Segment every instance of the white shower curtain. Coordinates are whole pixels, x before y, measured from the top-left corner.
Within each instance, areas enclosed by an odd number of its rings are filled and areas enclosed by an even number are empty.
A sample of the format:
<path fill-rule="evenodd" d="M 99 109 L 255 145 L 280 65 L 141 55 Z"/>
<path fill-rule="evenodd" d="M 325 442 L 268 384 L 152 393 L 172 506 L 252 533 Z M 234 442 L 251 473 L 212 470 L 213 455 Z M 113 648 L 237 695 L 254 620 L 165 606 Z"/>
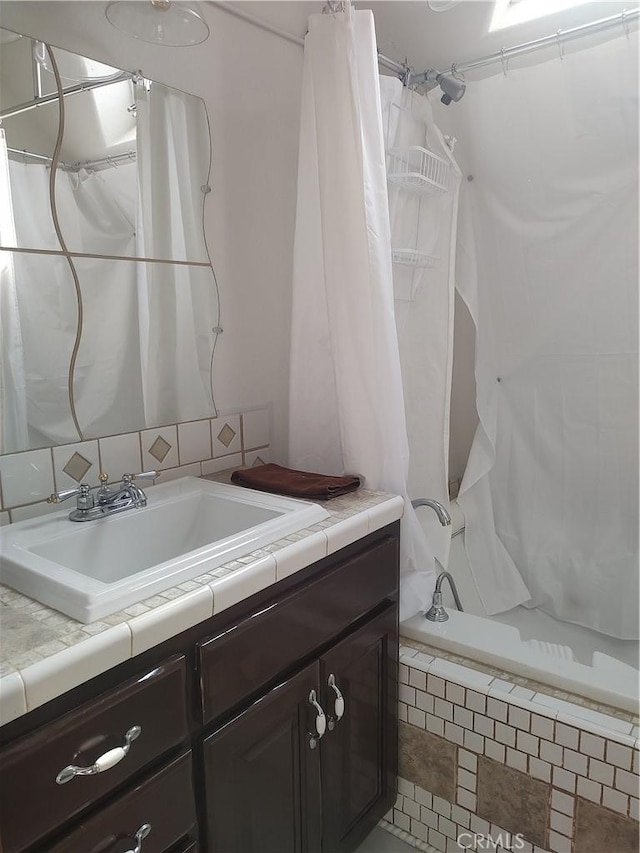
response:
<path fill-rule="evenodd" d="M 466 184 L 465 219 L 475 231 L 475 249 L 469 226 L 462 228 L 458 285 L 477 325 L 477 401 L 480 421 L 459 498 L 467 519 L 467 549 L 482 602 L 490 614 L 526 602 L 561 619 L 629 640 L 638 636 L 638 144 L 637 37 L 636 33 L 571 53 L 474 83 L 457 109 L 457 130 L 471 182 Z"/>
<path fill-rule="evenodd" d="M 207 261 L 202 228 L 202 176 L 210 157 L 208 146 L 209 134 L 204 107 L 200 100 L 181 92 L 152 84 L 150 89 L 136 85 L 137 151 L 140 203 L 137 254 L 142 257 L 187 259 L 193 261 Z M 214 414 L 210 385 L 210 368 L 214 329 L 218 322 L 217 296 L 210 269 L 204 273 L 199 268 L 156 263 L 138 266 L 140 341 L 145 421 L 150 425 L 200 418 L 207 412 Z"/>
<path fill-rule="evenodd" d="M 294 260 L 290 392 L 290 428 L 289 463 L 297 468 L 331 474 L 356 473 L 362 476 L 366 487 L 394 492 L 405 497 L 401 547 L 401 618 L 407 618 L 428 604 L 434 587 L 434 562 L 406 493 L 409 457 L 394 310 L 385 161 L 373 13 L 347 11 L 310 17 L 305 45 Z"/>
<path fill-rule="evenodd" d="M 427 97 L 406 88 L 396 77 L 380 76 L 383 124 L 390 171 L 398 170 L 398 163 L 407 162 L 410 171 L 416 166 L 411 157 L 417 146 L 435 155 L 432 166 L 438 163 L 438 188 L 424 181 L 418 192 L 414 184 L 390 183 L 389 194 L 392 247 L 413 248 L 434 259 L 434 266 L 425 268 L 393 263 L 395 307 L 411 461 L 408 482 L 410 498 L 431 497 L 448 506 L 449 413 L 452 369 L 455 268 L 455 252 L 460 170 L 446 141 L 434 121 L 431 104 Z M 448 564 L 451 527 L 443 527 L 430 509 L 419 509 L 420 521 L 437 558 L 444 567 Z"/>

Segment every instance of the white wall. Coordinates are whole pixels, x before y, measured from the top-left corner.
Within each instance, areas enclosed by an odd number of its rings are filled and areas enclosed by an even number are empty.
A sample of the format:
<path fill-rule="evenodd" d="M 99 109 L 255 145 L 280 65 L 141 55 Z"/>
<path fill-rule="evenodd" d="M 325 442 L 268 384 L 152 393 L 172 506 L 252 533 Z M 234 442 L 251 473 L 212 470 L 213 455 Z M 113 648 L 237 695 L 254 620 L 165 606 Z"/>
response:
<path fill-rule="evenodd" d="M 204 44 L 187 48 L 166 48 L 148 45 L 119 33 L 104 18 L 104 3 L 85 0 L 74 2 L 0 2 L 0 25 L 131 71 L 139 69 L 148 77 L 203 97 L 210 119 L 213 151 L 212 192 L 207 202 L 205 229 L 221 293 L 221 319 L 224 330 L 217 345 L 214 377 L 217 406 L 223 412 L 273 402 L 272 457 L 276 461 L 285 461 L 287 438 L 288 369 L 292 249 L 294 228 L 300 89 L 303 52 L 300 47 L 238 19 L 211 4 L 199 4 L 212 32 Z"/>

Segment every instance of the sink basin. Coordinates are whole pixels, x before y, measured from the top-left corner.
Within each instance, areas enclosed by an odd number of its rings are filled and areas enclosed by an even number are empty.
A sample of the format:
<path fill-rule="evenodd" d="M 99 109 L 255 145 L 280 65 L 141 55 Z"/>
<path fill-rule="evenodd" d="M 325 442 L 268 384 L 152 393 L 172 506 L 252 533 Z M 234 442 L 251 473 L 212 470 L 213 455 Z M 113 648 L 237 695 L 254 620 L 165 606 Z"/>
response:
<path fill-rule="evenodd" d="M 82 622 L 92 622 L 157 593 L 205 573 L 225 563 L 328 517 L 328 513 L 316 504 L 191 477 L 186 477 L 148 489 L 148 506 L 94 521 L 78 523 L 68 521 L 69 509 L 4 527 L 0 536 L 0 580 L 13 588 Z"/>

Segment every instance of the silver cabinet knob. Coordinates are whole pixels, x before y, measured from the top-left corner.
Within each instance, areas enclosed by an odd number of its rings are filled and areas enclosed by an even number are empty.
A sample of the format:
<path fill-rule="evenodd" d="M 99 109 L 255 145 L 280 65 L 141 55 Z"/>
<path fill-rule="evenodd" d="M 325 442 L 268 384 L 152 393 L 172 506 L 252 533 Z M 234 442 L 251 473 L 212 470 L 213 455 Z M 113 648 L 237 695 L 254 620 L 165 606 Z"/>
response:
<path fill-rule="evenodd" d="M 345 709 L 345 702 L 343 696 L 336 683 L 334 674 L 330 674 L 327 681 L 328 685 L 335 693 L 334 710 L 334 716 L 330 716 L 328 724 L 329 730 L 333 730 L 336 722 L 337 722 L 343 717 Z"/>
<path fill-rule="evenodd" d="M 312 689 L 309 695 L 308 701 L 314 708 L 316 712 L 315 723 L 315 732 L 309 734 L 310 738 L 310 746 L 313 750 L 326 731 L 327 723 L 324 711 L 317 700 L 316 691 Z"/>

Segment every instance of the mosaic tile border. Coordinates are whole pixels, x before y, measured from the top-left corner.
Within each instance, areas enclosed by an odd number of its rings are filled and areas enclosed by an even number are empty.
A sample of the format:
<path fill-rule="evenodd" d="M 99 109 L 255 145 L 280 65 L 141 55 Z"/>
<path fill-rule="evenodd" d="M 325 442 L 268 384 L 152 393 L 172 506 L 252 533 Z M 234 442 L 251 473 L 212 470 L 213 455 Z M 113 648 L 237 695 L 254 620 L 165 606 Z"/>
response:
<path fill-rule="evenodd" d="M 399 670 L 399 721 L 456 745 L 455 803 L 439 798 L 408 779 L 399 778 L 397 803 L 381 824 L 420 850 L 457 851 L 468 848 L 457 843 L 462 832 L 507 839 L 509 832 L 477 816 L 477 759 L 480 755 L 548 784 L 550 792 L 547 847 L 536 846 L 525 839 L 517 848 L 525 853 L 571 853 L 575 850 L 575 810 L 578 797 L 626 819 L 639 820 L 640 740 L 638 726 L 608 715 L 591 713 L 590 720 L 578 716 L 586 710 L 579 705 L 567 710 L 540 702 L 541 695 L 507 681 L 408 646 L 401 646 Z"/>
<path fill-rule="evenodd" d="M 165 482 L 186 475 L 199 476 L 211 474 L 232 467 L 249 467 L 270 461 L 270 408 L 261 408 L 210 418 L 184 422 L 45 448 L 0 455 L 0 526 L 58 510 L 60 506 L 48 504 L 45 499 L 53 492 L 73 487 L 84 481 L 93 486 L 98 485 L 98 475 L 105 469 L 114 483 L 124 473 L 155 469 L 161 471 L 158 482 Z"/>

